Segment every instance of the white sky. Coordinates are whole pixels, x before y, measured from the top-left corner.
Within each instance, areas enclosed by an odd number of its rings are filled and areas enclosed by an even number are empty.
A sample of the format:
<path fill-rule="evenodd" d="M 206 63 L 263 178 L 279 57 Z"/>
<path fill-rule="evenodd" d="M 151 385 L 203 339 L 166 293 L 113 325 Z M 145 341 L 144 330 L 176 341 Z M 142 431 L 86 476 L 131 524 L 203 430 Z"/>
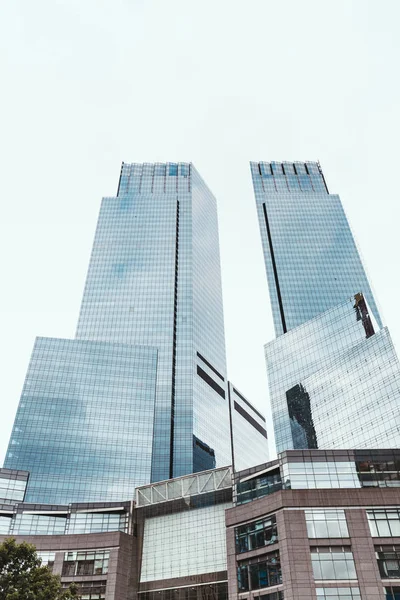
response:
<path fill-rule="evenodd" d="M 3 0 L 0 9 L 1 204 L 0 255 L 2 280 L 0 338 L 1 389 L 0 465 L 4 456 L 35 336 L 73 337 L 101 198 L 116 193 L 121 162 L 192 161 L 218 198 L 229 377 L 263 412 L 268 413 L 263 344 L 274 336 L 248 160 L 320 160 L 331 192 L 340 194 L 364 258 L 385 322 L 400 347 L 400 324 L 398 319 L 399 195 L 396 175 L 399 168 L 399 75 L 400 47 L 398 31 L 400 12 L 399 1 L 337 0 L 168 0 Z"/>

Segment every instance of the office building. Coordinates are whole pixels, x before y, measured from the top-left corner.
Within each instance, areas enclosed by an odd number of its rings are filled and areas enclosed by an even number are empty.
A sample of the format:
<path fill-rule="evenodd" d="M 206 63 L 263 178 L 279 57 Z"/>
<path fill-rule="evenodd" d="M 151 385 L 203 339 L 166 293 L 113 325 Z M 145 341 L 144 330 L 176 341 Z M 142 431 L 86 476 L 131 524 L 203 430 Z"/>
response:
<path fill-rule="evenodd" d="M 234 473 L 230 467 L 215 469 L 137 488 L 132 502 L 60 505 L 34 505 L 21 501 L 22 483 L 16 492 L 14 481 L 26 481 L 28 473 L 0 469 L 0 478 L 9 489 L 8 500 L 0 506 L 0 542 L 10 535 L 35 544 L 44 563 L 60 576 L 65 585 L 76 581 L 85 600 L 300 600 L 398 600 L 400 586 L 400 451 L 386 450 L 292 450 L 280 454 L 276 460 Z"/>
<path fill-rule="evenodd" d="M 342 303 L 266 344 L 265 352 L 277 452 L 291 448 L 356 448 L 397 446 L 400 433 L 400 365 L 387 328 L 380 329 L 374 320 L 362 295 L 358 294 Z"/>
<path fill-rule="evenodd" d="M 319 163 L 313 162 L 300 163 L 251 162 L 251 171 L 256 202 L 276 336 L 287 332 L 341 303 L 358 292 L 363 293 L 380 328 L 382 325 L 375 301 L 345 214 L 339 196 L 329 192 Z"/>
<path fill-rule="evenodd" d="M 338 196 L 329 194 L 319 163 L 273 163 L 252 163 L 251 167 L 276 335 L 275 339 L 265 345 L 265 353 L 277 451 L 294 448 L 381 448 L 398 445 L 400 422 L 400 366 L 387 328 L 383 328 L 380 317 L 351 232 Z"/>
<path fill-rule="evenodd" d="M 232 449 L 242 467 L 266 460 L 268 455 L 264 420 L 248 401 L 236 398 L 231 411 L 227 379 L 216 200 L 194 167 L 190 163 L 124 164 L 121 171 L 117 196 L 103 199 L 97 226 L 75 340 L 38 338 L 34 347 L 5 461 L 4 467 L 31 472 L 25 500 L 32 503 L 56 503 L 114 501 L 131 498 L 137 486 L 177 476 L 232 464 Z M 250 453 L 244 441 L 231 442 L 233 427 L 239 436 L 254 438 L 255 443 Z"/>

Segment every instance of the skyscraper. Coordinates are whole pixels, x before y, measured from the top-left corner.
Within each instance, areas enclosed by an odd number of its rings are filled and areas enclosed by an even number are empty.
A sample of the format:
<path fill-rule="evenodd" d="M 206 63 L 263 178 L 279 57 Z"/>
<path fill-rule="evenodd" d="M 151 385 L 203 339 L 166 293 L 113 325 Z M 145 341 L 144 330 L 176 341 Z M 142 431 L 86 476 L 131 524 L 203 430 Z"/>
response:
<path fill-rule="evenodd" d="M 251 167 L 276 335 L 276 339 L 265 345 L 265 352 L 277 450 L 296 448 L 356 448 L 396 446 L 400 431 L 400 366 L 387 328 L 382 328 L 380 316 L 338 195 L 329 194 L 319 163 L 251 163 Z"/>
<path fill-rule="evenodd" d="M 280 335 L 337 305 L 356 293 L 363 293 L 380 327 L 382 325 L 376 304 L 346 217 L 338 195 L 329 194 L 319 163 L 313 162 L 278 163 L 252 162 L 251 169 L 271 302 L 276 336 Z"/>
<path fill-rule="evenodd" d="M 121 171 L 117 196 L 103 199 L 88 272 L 75 340 L 37 338 L 34 348 L 5 461 L 7 468 L 30 471 L 26 501 L 51 503 L 111 501 L 131 498 L 137 486 L 199 471 L 232 464 L 231 418 L 227 379 L 216 200 L 191 163 L 145 164 L 124 164 Z M 268 459 L 265 429 L 249 414 L 253 409 L 250 405 L 245 409 L 233 407 L 257 441 L 250 454 L 242 443 L 236 446 L 240 461 L 241 449 L 247 454 L 243 466 Z"/>

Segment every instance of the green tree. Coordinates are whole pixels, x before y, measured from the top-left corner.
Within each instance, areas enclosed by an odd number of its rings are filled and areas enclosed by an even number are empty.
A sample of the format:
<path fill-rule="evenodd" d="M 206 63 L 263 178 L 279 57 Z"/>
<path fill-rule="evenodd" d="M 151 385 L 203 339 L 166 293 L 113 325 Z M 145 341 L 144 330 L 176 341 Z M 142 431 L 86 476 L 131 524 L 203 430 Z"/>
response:
<path fill-rule="evenodd" d="M 68 589 L 62 589 L 60 577 L 52 574 L 51 570 L 46 566 L 41 566 L 41 560 L 37 555 L 35 546 L 24 542 L 17 544 L 15 538 L 8 538 L 0 546 L 0 600 L 77 600 L 79 597 L 77 587 L 72 583 Z"/>

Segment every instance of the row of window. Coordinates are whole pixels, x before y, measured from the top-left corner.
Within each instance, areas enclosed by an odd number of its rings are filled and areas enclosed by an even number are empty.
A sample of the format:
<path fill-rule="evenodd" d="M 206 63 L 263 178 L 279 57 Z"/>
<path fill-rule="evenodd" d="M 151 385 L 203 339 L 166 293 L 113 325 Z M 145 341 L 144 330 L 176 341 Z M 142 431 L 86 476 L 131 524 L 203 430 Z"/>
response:
<path fill-rule="evenodd" d="M 252 550 L 275 543 L 278 539 L 277 533 L 276 518 L 274 514 L 272 516 L 235 528 L 236 542 L 236 549 L 237 553 L 240 553 Z"/>
<path fill-rule="evenodd" d="M 273 586 L 282 583 L 282 577 L 279 551 L 275 551 L 264 556 L 242 561 L 238 564 L 238 584 L 239 592 L 243 592 Z"/>
<path fill-rule="evenodd" d="M 308 538 L 348 538 L 349 534 L 344 509 L 311 509 L 305 511 Z M 275 515 L 267 517 L 235 528 L 236 546 L 236 553 L 242 553 L 274 543 L 278 540 L 278 535 Z M 396 509 L 367 511 L 371 534 L 374 537 L 400 537 L 400 510 Z"/>
<path fill-rule="evenodd" d="M 217 583 L 213 583 L 188 587 L 171 588 L 162 590 L 145 592 L 141 592 L 137 595 L 139 600 L 228 600 L 228 586 L 226 582 L 221 582 Z"/>
<path fill-rule="evenodd" d="M 100 575 L 108 574 L 109 551 L 80 551 L 78 552 L 69 552 L 65 553 L 62 572 L 62 576 L 77 576 Z"/>
<path fill-rule="evenodd" d="M 80 597 L 79 595 L 80 600 L 105 600 L 106 588 L 106 581 L 95 581 L 93 582 L 79 582 L 78 585 Z M 63 584 L 63 588 L 67 588 L 70 584 L 68 583 Z"/>
<path fill-rule="evenodd" d="M 117 531 L 127 532 L 128 522 L 128 513 L 107 512 L 103 513 L 74 513 L 69 516 L 65 515 L 50 515 L 21 513 L 14 515 L 0 515 L 0 535 L 7 535 L 11 533 L 15 535 L 40 535 L 94 533 Z"/>

